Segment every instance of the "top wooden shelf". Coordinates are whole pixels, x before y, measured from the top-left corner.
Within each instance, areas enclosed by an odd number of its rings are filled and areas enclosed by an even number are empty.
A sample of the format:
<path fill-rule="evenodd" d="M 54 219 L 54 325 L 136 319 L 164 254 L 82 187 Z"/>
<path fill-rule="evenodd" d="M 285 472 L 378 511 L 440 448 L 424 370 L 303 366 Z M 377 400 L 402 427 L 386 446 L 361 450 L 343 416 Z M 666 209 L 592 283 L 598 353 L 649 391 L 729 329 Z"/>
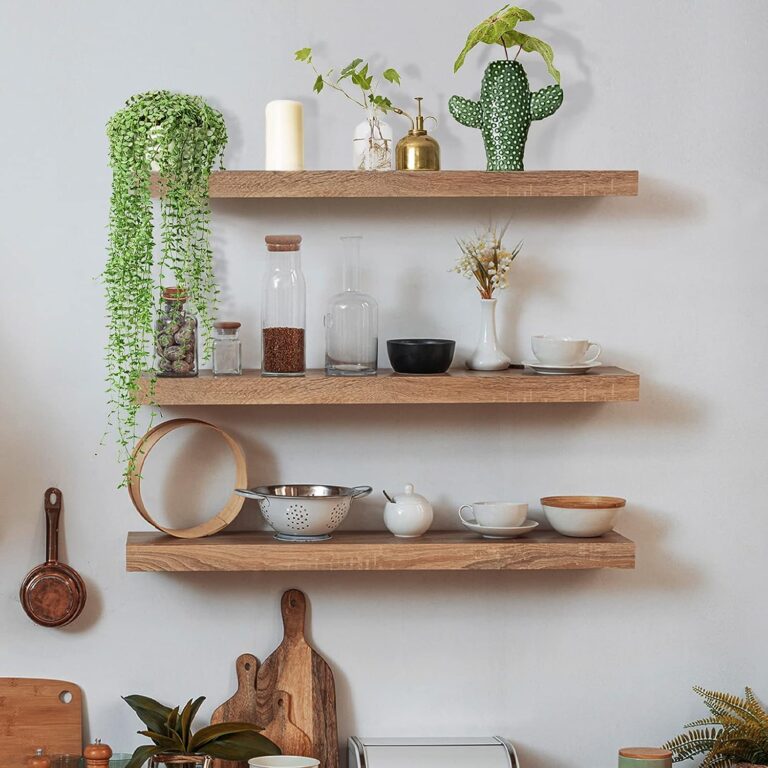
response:
<path fill-rule="evenodd" d="M 474 198 L 637 196 L 639 172 L 635 170 L 575 170 L 507 172 L 463 171 L 416 172 L 408 171 L 373 172 L 332 170 L 283 172 L 243 170 L 239 171 L 214 171 L 210 176 L 209 194 L 211 198 L 270 198 L 274 199 L 299 198 Z M 155 196 L 161 194 L 161 180 L 153 174 L 152 189 Z"/>

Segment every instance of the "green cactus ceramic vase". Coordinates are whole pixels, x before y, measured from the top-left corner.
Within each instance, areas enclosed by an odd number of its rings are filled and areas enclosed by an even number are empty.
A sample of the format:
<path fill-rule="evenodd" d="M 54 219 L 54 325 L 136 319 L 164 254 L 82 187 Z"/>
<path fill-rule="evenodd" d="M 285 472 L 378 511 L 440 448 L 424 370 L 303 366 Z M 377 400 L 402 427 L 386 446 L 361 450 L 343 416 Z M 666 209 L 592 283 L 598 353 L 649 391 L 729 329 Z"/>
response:
<path fill-rule="evenodd" d="M 481 129 L 486 151 L 488 171 L 522 171 L 524 167 L 524 150 L 531 122 L 549 117 L 562 105 L 563 91 L 559 85 L 553 85 L 531 93 L 527 73 L 520 62 L 507 60 L 499 60 L 489 63 L 483 78 L 479 100 L 475 101 L 452 95 L 449 104 L 449 109 L 453 117 L 462 125 Z"/>

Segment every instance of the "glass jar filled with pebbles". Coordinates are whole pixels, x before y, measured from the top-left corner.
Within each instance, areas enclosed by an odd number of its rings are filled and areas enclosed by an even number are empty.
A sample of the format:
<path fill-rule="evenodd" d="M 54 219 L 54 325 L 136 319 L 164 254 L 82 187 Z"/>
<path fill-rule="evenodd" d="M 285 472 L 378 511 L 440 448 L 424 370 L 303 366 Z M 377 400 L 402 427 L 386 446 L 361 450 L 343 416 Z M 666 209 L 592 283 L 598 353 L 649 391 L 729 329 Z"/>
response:
<path fill-rule="evenodd" d="M 212 356 L 213 374 L 217 376 L 236 375 L 242 375 L 241 350 L 241 344 L 239 336 L 240 322 L 216 321 L 214 325 L 213 352 Z"/>
<path fill-rule="evenodd" d="M 159 377 L 192 377 L 198 375 L 197 345 L 198 329 L 197 319 L 187 307 L 187 295 L 184 290 L 176 287 L 163 288 L 162 298 L 155 325 L 156 359 L 155 368 Z"/>
<path fill-rule="evenodd" d="M 301 266 L 300 235 L 269 235 L 264 238 L 267 245 L 268 261 L 263 290 L 262 311 L 262 376 L 303 376 L 305 372 L 306 285 Z"/>

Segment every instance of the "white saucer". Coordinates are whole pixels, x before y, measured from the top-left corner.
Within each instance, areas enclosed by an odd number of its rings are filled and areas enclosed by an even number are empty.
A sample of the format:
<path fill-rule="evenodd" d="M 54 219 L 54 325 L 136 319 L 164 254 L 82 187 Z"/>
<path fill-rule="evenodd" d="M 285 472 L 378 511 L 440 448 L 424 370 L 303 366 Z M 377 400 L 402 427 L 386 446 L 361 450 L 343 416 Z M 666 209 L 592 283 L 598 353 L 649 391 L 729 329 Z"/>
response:
<path fill-rule="evenodd" d="M 470 531 L 480 534 L 482 537 L 492 539 L 500 539 L 513 538 L 525 535 L 536 528 L 540 524 L 532 520 L 526 520 L 523 525 L 515 527 L 499 527 L 483 526 L 475 522 L 467 521 L 462 518 L 461 523 Z"/>
<path fill-rule="evenodd" d="M 544 364 L 538 361 L 532 360 L 524 360 L 523 365 L 534 370 L 537 373 L 547 375 L 565 375 L 584 374 L 592 368 L 601 366 L 603 364 L 599 361 L 588 363 L 582 363 L 574 365 L 558 365 Z"/>

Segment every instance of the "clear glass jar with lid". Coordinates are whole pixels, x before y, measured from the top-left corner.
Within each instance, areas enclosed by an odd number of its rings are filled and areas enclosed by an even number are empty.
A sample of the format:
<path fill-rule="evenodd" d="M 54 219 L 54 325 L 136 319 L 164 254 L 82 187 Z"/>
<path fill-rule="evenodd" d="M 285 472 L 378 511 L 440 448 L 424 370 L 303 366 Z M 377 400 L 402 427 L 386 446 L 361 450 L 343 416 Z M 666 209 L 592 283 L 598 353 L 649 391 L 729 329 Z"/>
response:
<path fill-rule="evenodd" d="M 242 375 L 241 346 L 239 331 L 241 326 L 240 322 L 218 321 L 214 323 L 213 349 L 212 358 L 213 374 L 217 376 L 236 375 Z"/>
<path fill-rule="evenodd" d="M 156 356 L 155 369 L 159 377 L 193 377 L 198 375 L 197 343 L 198 329 L 197 319 L 187 306 L 187 294 L 182 288 L 174 287 L 163 288 L 162 298 L 155 325 L 155 338 Z"/>
<path fill-rule="evenodd" d="M 362 238 L 358 236 L 346 236 L 341 238 L 344 253 L 343 290 L 331 298 L 324 320 L 326 331 L 326 374 L 330 376 L 356 376 L 375 375 L 377 371 L 378 343 L 378 304 L 372 297 L 360 290 L 360 247 Z"/>
<path fill-rule="evenodd" d="M 300 245 L 302 240 L 300 235 L 269 235 L 265 237 L 268 255 L 268 263 L 263 287 L 262 308 L 262 376 L 304 376 L 305 370 L 306 285 L 302 270 Z"/>

